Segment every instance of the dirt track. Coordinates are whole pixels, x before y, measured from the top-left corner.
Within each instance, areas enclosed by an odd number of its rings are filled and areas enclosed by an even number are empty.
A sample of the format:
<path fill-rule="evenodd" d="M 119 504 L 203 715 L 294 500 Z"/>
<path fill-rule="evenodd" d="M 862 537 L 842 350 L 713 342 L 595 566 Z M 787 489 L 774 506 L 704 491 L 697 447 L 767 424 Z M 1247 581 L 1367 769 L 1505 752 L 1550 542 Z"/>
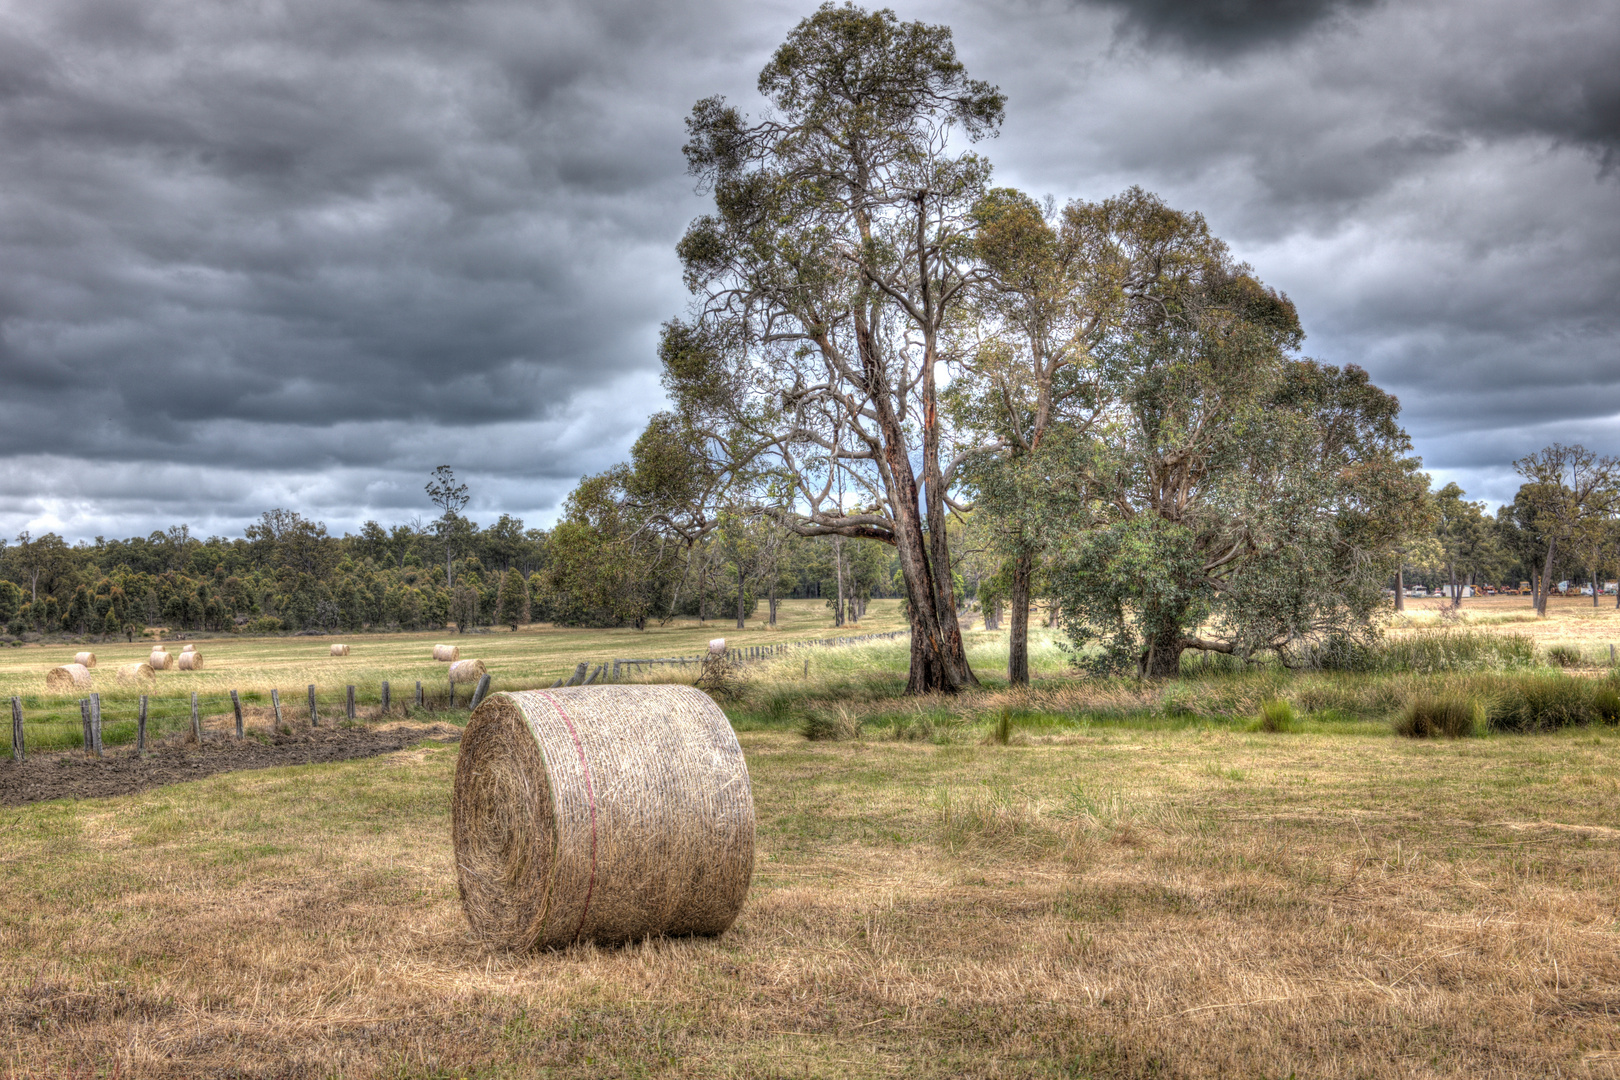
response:
<path fill-rule="evenodd" d="M 102 761 L 89 758 L 79 751 L 30 754 L 22 764 L 0 759 L 0 805 L 18 805 L 59 798 L 92 798 L 127 794 L 170 783 L 194 780 L 220 772 L 337 761 L 375 756 L 400 750 L 425 739 L 449 743 L 459 741 L 461 730 L 449 724 L 395 723 L 381 727 L 317 728 L 290 734 L 259 734 L 240 741 L 209 734 L 200 747 L 173 736 L 152 747 L 144 759 L 136 757 L 133 746 L 108 748 Z"/>

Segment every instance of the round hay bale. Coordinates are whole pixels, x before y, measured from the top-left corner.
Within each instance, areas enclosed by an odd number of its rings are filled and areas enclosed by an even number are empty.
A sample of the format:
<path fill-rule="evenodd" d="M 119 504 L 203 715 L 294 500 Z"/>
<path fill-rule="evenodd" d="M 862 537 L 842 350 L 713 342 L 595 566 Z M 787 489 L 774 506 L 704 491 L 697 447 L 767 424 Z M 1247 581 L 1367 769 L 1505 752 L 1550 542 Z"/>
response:
<path fill-rule="evenodd" d="M 442 662 L 454 662 L 459 660 L 459 647 L 454 645 L 436 644 L 433 648 L 433 659 Z"/>
<path fill-rule="evenodd" d="M 163 670 L 168 670 L 174 666 L 174 657 L 164 649 L 160 647 L 152 650 L 148 661 L 154 671 Z"/>
<path fill-rule="evenodd" d="M 188 643 L 182 647 L 182 654 L 196 651 L 196 647 L 194 643 Z"/>
<path fill-rule="evenodd" d="M 709 646 L 709 652 L 710 656 L 722 654 L 726 651 L 725 638 L 710 639 Z"/>
<path fill-rule="evenodd" d="M 75 654 L 74 663 L 81 665 L 88 669 L 96 667 L 96 658 L 94 652 L 82 651 Z"/>
<path fill-rule="evenodd" d="M 196 671 L 203 669 L 203 659 L 201 653 L 194 651 L 187 651 L 180 654 L 177 664 L 178 671 Z"/>
<path fill-rule="evenodd" d="M 468 682 L 475 681 L 487 673 L 486 665 L 479 659 L 458 660 L 450 665 L 449 675 L 451 682 Z"/>
<path fill-rule="evenodd" d="M 46 675 L 46 689 L 54 691 L 68 691 L 78 689 L 89 689 L 92 685 L 92 678 L 87 667 L 77 662 L 52 668 Z"/>
<path fill-rule="evenodd" d="M 746 764 L 735 735 L 723 712 L 702 692 L 680 685 L 608 685 L 492 694 L 474 713 L 462 739 L 453 792 L 453 838 L 462 906 L 475 933 L 489 943 L 522 950 L 588 941 L 609 944 L 659 935 L 721 934 L 733 923 L 745 899 L 753 868 L 755 816 Z"/>
<path fill-rule="evenodd" d="M 336 657 L 340 657 L 349 655 L 350 647 L 346 644 L 332 644 L 330 647 L 330 655 Z"/>
<path fill-rule="evenodd" d="M 120 683 L 139 682 L 155 682 L 155 676 L 151 665 L 147 662 L 138 661 L 122 665 L 117 670 L 117 679 Z"/>

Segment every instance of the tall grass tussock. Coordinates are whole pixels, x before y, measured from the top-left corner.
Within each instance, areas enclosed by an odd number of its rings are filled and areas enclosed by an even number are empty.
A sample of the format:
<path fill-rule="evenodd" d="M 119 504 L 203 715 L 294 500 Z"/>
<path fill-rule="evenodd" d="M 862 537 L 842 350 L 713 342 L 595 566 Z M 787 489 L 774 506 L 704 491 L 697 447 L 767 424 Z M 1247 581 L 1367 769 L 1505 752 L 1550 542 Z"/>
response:
<path fill-rule="evenodd" d="M 1458 693 L 1422 694 L 1411 699 L 1395 722 L 1394 729 L 1396 734 L 1416 738 L 1438 737 L 1455 738 L 1472 736 L 1481 732 L 1485 723 L 1485 710 L 1478 700 Z"/>

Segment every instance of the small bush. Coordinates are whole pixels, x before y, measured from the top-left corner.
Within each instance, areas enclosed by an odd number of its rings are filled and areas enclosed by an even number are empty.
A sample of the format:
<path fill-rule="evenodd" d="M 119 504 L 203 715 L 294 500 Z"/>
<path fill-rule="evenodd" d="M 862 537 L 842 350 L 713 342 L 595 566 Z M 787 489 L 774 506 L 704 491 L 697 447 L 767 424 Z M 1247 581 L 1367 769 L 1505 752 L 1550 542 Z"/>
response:
<path fill-rule="evenodd" d="M 1292 706 L 1286 701 L 1279 699 L 1272 699 L 1261 704 L 1257 724 L 1258 730 L 1269 732 L 1290 732 L 1298 729 L 1298 718 Z"/>
<path fill-rule="evenodd" d="M 1568 646 L 1558 645 L 1547 649 L 1547 657 L 1550 663 L 1563 668 L 1568 668 L 1578 666 L 1582 663 L 1582 657 L 1578 650 Z"/>
<path fill-rule="evenodd" d="M 1458 694 L 1424 694 L 1410 700 L 1395 725 L 1396 734 L 1417 738 L 1440 737 L 1455 738 L 1472 736 L 1482 729 L 1485 721 L 1485 710 L 1477 700 Z"/>

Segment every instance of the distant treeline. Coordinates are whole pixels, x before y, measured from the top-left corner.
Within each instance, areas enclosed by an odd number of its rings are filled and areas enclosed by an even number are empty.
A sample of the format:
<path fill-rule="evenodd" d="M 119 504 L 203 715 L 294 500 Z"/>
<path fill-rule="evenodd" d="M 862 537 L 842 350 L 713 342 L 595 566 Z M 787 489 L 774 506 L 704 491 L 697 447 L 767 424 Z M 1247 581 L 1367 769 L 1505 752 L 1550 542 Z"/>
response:
<path fill-rule="evenodd" d="M 658 560 L 601 548 L 601 537 L 588 526 L 546 531 L 504 514 L 486 528 L 455 512 L 423 525 L 365 523 L 358 535 L 332 536 L 324 524 L 286 509 L 266 512 L 241 537 L 197 539 L 184 524 L 146 536 L 70 544 L 54 533 L 0 542 L 0 625 L 13 638 L 33 633 L 133 637 L 154 626 L 174 630 L 252 633 L 423 630 L 455 625 L 459 629 L 544 621 L 573 625 L 638 625 L 679 617 L 752 618 L 763 600 L 773 617 L 777 599 L 828 597 L 837 623 L 860 615 L 870 597 L 893 595 L 890 552 L 878 544 L 772 535 L 765 546 L 735 543 L 736 536 L 706 536 Z M 614 575 L 633 570 L 637 595 L 629 600 L 613 593 Z"/>

